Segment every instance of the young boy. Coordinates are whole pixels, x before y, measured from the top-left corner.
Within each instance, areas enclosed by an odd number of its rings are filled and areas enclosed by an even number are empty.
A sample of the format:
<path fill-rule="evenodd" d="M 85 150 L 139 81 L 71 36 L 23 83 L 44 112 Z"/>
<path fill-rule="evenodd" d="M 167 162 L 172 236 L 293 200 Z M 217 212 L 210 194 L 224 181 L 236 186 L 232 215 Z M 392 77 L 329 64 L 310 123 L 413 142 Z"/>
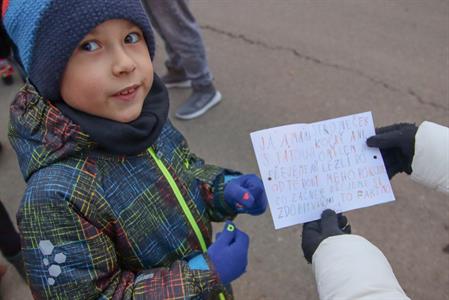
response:
<path fill-rule="evenodd" d="M 228 221 L 222 234 L 212 243 L 211 221 L 222 221 L 235 217 L 236 213 L 262 214 L 266 208 L 266 197 L 261 180 L 254 175 L 244 175 L 228 170 L 208 165 L 191 153 L 184 138 L 168 121 L 168 94 L 160 79 L 154 74 L 151 59 L 154 54 L 154 41 L 149 21 L 139 0 L 82 0 L 74 1 L 52 0 L 16 0 L 3 3 L 3 22 L 16 47 L 18 59 L 27 73 L 30 83 L 19 92 L 11 107 L 10 140 L 17 153 L 21 170 L 27 183 L 27 188 L 17 216 L 26 272 L 34 297 L 40 299 L 209 299 L 233 297 L 224 287 L 245 272 L 249 240 L 247 236 Z"/>

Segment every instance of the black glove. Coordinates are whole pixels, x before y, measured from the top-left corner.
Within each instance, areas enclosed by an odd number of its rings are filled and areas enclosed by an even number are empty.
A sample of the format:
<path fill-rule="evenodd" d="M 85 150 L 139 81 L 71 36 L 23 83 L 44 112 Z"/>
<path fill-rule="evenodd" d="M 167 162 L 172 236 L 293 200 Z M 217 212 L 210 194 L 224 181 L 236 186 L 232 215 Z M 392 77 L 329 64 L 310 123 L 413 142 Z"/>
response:
<path fill-rule="evenodd" d="M 417 127 L 415 124 L 405 123 L 401 123 L 379 128 L 376 129 L 376 135 L 367 139 L 367 145 L 370 147 L 376 147 L 380 149 L 386 168 L 388 176 L 390 179 L 399 172 L 405 172 L 410 175 L 412 173 L 412 169 L 411 165 L 415 151 L 415 136 L 417 131 Z"/>
<path fill-rule="evenodd" d="M 313 262 L 312 261 L 312 257 L 321 242 L 327 238 L 333 236 L 351 233 L 351 227 L 348 223 L 347 218 L 341 214 L 336 214 L 332 209 L 327 209 L 322 212 L 321 219 L 303 224 L 302 242 L 302 248 L 304 256 L 309 263 Z"/>

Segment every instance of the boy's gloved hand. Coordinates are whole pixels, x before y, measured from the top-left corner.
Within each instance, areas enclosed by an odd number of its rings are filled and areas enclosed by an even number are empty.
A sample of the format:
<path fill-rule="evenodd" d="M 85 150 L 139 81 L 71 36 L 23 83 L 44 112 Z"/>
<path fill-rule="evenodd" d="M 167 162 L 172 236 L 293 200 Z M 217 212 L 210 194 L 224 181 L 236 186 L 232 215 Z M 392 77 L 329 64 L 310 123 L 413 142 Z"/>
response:
<path fill-rule="evenodd" d="M 415 124 L 405 123 L 401 123 L 379 128 L 376 129 L 376 135 L 367 139 L 367 145 L 370 147 L 376 147 L 380 149 L 387 171 L 388 175 L 390 179 L 399 172 L 405 172 L 410 175 L 412 171 L 411 165 L 413 160 L 415 144 L 415 136 L 417 131 L 417 127 Z"/>
<path fill-rule="evenodd" d="M 237 229 L 233 223 L 229 221 L 225 223 L 224 230 L 218 234 L 215 242 L 208 248 L 207 253 L 214 265 L 219 277 L 223 284 L 228 284 L 239 277 L 245 272 L 248 261 L 249 238 L 247 234 Z"/>
<path fill-rule="evenodd" d="M 327 238 L 333 236 L 344 234 L 351 234 L 351 227 L 348 223 L 347 218 L 341 214 L 336 214 L 332 209 L 327 209 L 322 212 L 321 219 L 303 224 L 302 242 L 302 248 L 304 256 L 309 263 L 313 262 L 312 261 L 312 257 L 321 242 Z"/>
<path fill-rule="evenodd" d="M 229 181 L 226 185 L 224 191 L 224 195 L 225 201 L 239 213 L 247 213 L 253 215 L 259 215 L 265 212 L 267 205 L 267 199 L 262 181 L 259 177 L 253 174 L 246 174 L 248 175 L 243 175 Z"/>

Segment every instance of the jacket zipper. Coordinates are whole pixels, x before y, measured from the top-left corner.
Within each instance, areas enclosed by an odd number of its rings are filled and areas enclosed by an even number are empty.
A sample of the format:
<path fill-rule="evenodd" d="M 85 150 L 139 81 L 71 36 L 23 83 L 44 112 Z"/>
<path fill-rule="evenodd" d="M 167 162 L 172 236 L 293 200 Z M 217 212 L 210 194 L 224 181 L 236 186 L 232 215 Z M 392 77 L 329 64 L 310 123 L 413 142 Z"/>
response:
<path fill-rule="evenodd" d="M 205 252 L 207 251 L 207 247 L 205 241 L 197 223 L 196 222 L 186 202 L 175 181 L 163 163 L 157 155 L 151 146 L 148 151 L 154 160 L 164 176 L 168 182 L 176 197 L 194 232 L 200 244 L 202 251 Z"/>
<path fill-rule="evenodd" d="M 161 160 L 156 154 L 153 148 L 151 146 L 148 151 L 154 160 L 164 176 L 168 182 L 176 197 L 179 203 L 191 226 L 194 231 L 204 254 L 208 250 L 202 234 L 186 202 L 175 181 Z M 220 293 L 219 296 L 220 300 L 225 300 L 225 297 L 223 293 Z M 186 167 L 188 167 L 188 162 L 185 162 Z"/>

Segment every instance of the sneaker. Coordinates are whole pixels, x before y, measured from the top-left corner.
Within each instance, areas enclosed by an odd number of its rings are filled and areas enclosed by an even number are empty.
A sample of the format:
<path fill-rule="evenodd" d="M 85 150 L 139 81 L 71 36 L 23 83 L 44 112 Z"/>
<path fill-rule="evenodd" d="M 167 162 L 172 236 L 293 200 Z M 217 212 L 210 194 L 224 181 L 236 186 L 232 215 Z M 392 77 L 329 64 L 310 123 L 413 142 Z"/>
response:
<path fill-rule="evenodd" d="M 176 115 L 177 118 L 187 120 L 195 118 L 200 116 L 207 112 L 211 108 L 217 104 L 221 101 L 222 97 L 221 93 L 215 89 L 212 84 L 207 86 L 201 87 L 194 87 L 192 95 L 188 98 L 184 104 L 177 110 Z"/>
<path fill-rule="evenodd" d="M 163 81 L 167 88 L 190 88 L 191 86 L 191 80 L 188 79 L 186 74 L 184 70 L 183 69 L 179 69 L 167 68 L 167 72 L 166 74 L 162 76 L 161 80 Z"/>

